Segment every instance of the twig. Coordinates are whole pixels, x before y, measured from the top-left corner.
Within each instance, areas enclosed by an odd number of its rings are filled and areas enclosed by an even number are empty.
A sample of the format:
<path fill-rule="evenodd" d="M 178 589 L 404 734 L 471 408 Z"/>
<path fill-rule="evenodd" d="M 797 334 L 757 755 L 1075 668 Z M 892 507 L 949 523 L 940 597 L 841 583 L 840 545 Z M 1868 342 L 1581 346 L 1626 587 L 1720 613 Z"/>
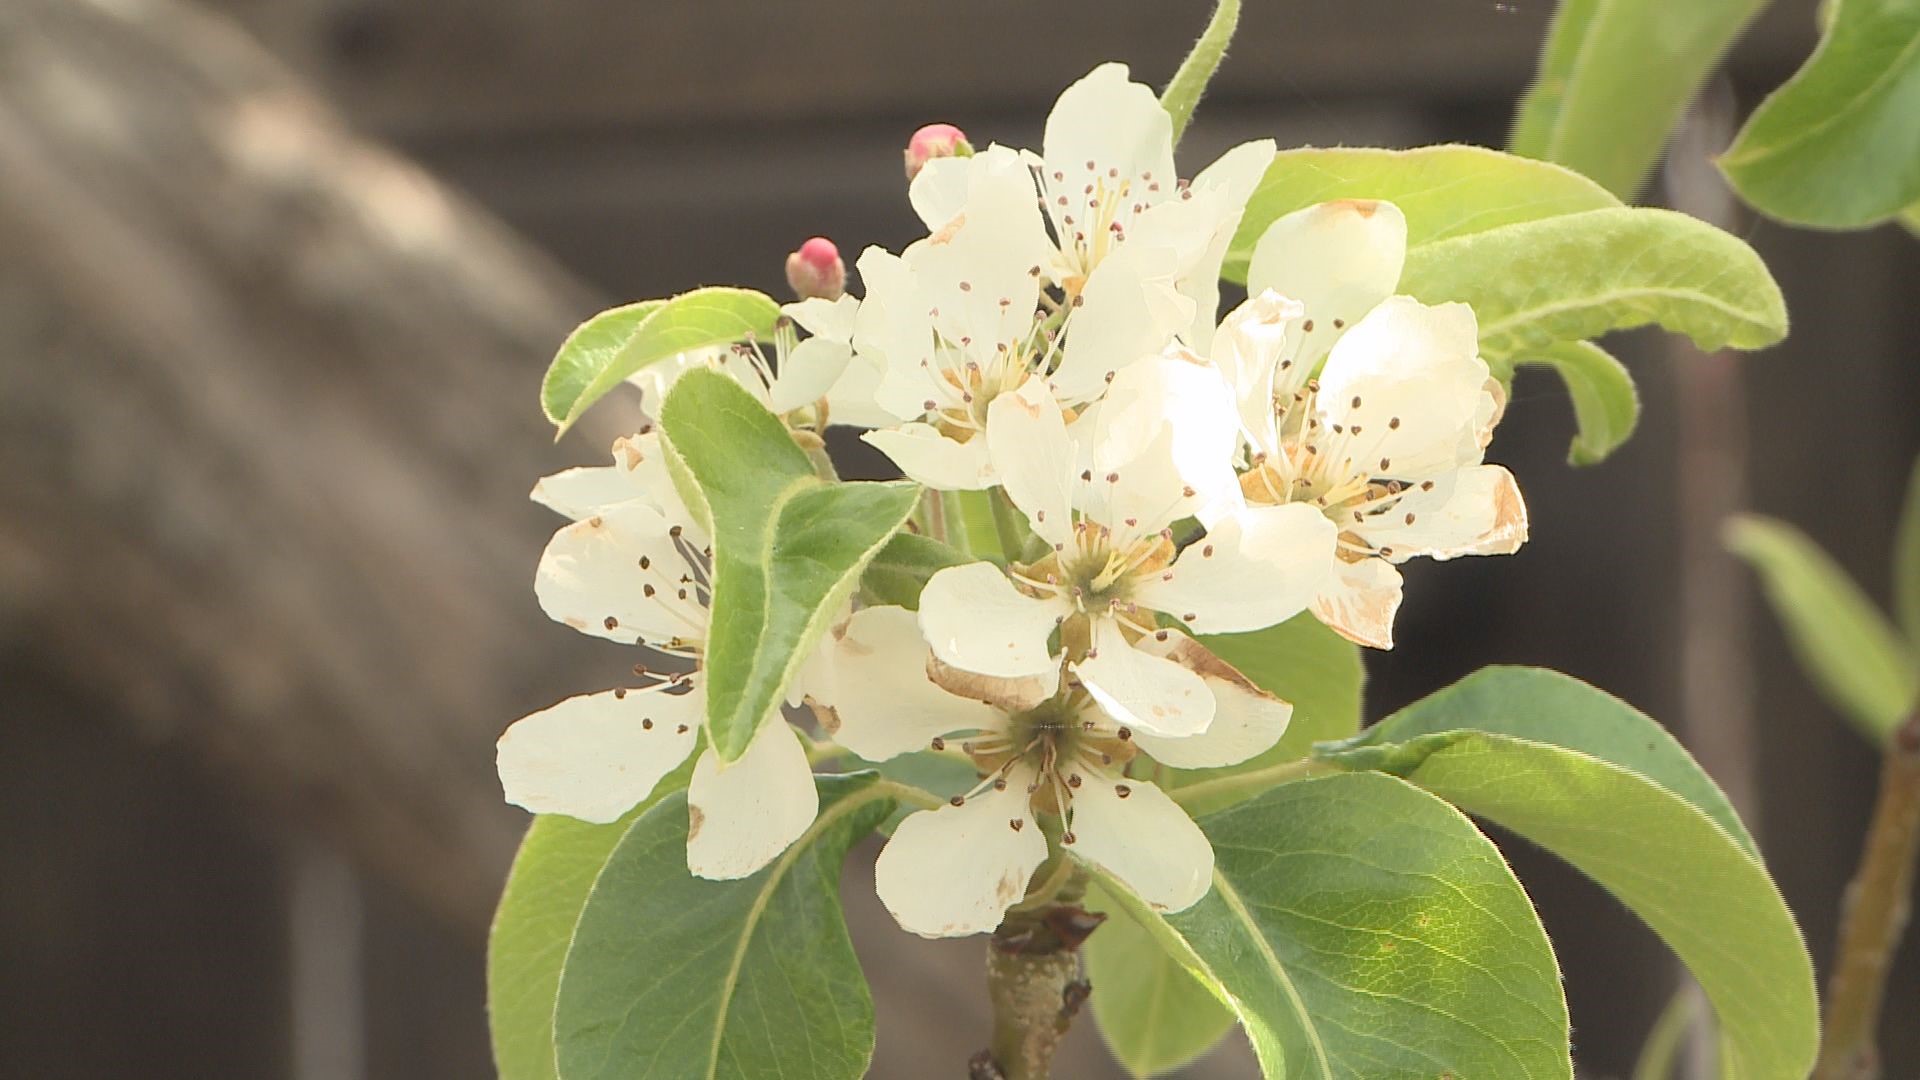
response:
<path fill-rule="evenodd" d="M 1219 0 L 1207 26 L 1169 83 L 1161 98 L 1162 104 L 1172 119 L 1173 139 L 1177 143 L 1183 134 L 1202 95 L 1223 60 L 1226 49 L 1238 25 L 1241 7 L 1240 0 Z"/>
<path fill-rule="evenodd" d="M 991 1046 L 969 1060 L 969 1077 L 975 1080 L 1048 1080 L 1055 1051 L 1091 993 L 1091 985 L 1080 976 L 1080 945 L 1106 918 L 1077 906 L 1086 886 L 1084 875 L 1076 872 L 1056 896 L 1056 903 L 1035 910 L 1011 912 L 993 936 L 988 957 L 988 986 L 994 1021 Z"/>
<path fill-rule="evenodd" d="M 1828 1010 L 1821 1054 L 1813 1075 L 1814 1080 L 1875 1080 L 1882 1073 L 1876 1040 L 1889 970 L 1909 918 L 1917 855 L 1920 851 L 1920 708 L 1894 733 L 1885 751 L 1879 795 L 1858 871 L 1849 887 L 1843 911 L 1836 964 L 1829 986 Z"/>

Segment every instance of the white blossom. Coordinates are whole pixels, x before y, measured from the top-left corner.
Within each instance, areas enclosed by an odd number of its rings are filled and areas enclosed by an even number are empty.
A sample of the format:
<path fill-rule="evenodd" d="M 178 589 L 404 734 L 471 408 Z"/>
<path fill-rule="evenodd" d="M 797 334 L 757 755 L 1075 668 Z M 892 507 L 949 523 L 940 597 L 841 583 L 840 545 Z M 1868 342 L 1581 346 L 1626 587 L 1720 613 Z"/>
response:
<path fill-rule="evenodd" d="M 572 697 L 514 723 L 498 740 L 497 766 L 507 800 L 536 813 L 557 813 L 596 823 L 613 822 L 649 795 L 697 747 L 706 705 L 703 673 L 697 669 L 709 630 L 709 541 L 672 488 L 656 433 L 619 439 L 611 466 L 572 469 L 541 480 L 532 498 L 573 519 L 545 548 L 536 576 L 536 596 L 549 616 L 585 634 L 648 647 L 673 659 L 679 673 L 648 673 L 650 685 Z M 688 869 L 705 878 L 748 876 L 773 859 L 806 829 L 817 812 L 817 793 L 805 751 L 777 710 L 763 721 L 741 758 L 724 765 L 710 746 L 700 752 L 689 788 Z"/>
<path fill-rule="evenodd" d="M 1484 463 L 1484 450 L 1504 407 L 1504 392 L 1479 355 L 1473 310 L 1458 302 L 1431 306 L 1394 294 L 1404 261 L 1406 225 L 1398 209 L 1388 203 L 1346 201 L 1311 207 L 1280 218 L 1264 233 L 1254 253 L 1249 278 L 1251 298 L 1222 321 L 1211 357 L 1236 394 L 1247 454 L 1240 489 L 1250 507 L 1312 506 L 1340 531 L 1332 572 L 1311 605 L 1318 618 L 1359 644 L 1389 649 L 1402 583 L 1395 566 L 1410 558 L 1512 553 L 1527 539 L 1527 517 L 1517 486 L 1507 469 Z"/>
<path fill-rule="evenodd" d="M 1204 834 L 1157 785 L 1128 775 L 1127 766 L 1142 751 L 1163 763 L 1187 768 L 1236 764 L 1274 745 L 1288 725 L 1292 707 L 1259 690 L 1184 635 L 1172 631 L 1146 638 L 1141 648 L 1157 660 L 1190 674 L 1218 704 L 1205 732 L 1163 736 L 1127 725 L 1081 688 L 1057 688 L 1059 672 L 1005 680 L 959 671 L 932 659 L 915 629 L 915 614 L 900 607 L 877 607 L 858 612 L 832 635 L 807 691 L 827 730 L 846 748 L 875 761 L 923 748 L 963 756 L 979 769 L 980 783 L 939 809 L 912 814 L 899 825 L 875 867 L 879 897 L 905 929 L 930 938 L 989 932 L 1022 896 L 1050 850 L 1037 815 L 1054 814 L 1062 818 L 1061 850 L 1111 873 L 1158 910 L 1181 910 L 1200 900 L 1211 885 L 1212 851 Z"/>
<path fill-rule="evenodd" d="M 985 442 L 1005 490 L 1046 548 L 1008 573 L 986 562 L 943 569 L 930 579 L 920 598 L 919 624 L 939 661 L 970 672 L 1008 679 L 1044 675 L 1062 661 L 1049 640 L 1057 630 L 1073 676 L 1112 717 L 1138 731 L 1175 738 L 1204 732 L 1216 705 L 1200 676 L 1156 653 L 1154 645 L 1167 639 L 1159 614 L 1196 633 L 1241 632 L 1273 625 L 1300 611 L 1324 585 L 1336 530 L 1312 507 L 1257 507 L 1219 517 L 1207 534 L 1178 551 L 1171 525 L 1210 505 L 1233 482 L 1234 404 L 1213 370 L 1183 355 L 1145 359 L 1120 371 L 1107 398 L 1071 424 L 1039 377 L 994 401 Z"/>

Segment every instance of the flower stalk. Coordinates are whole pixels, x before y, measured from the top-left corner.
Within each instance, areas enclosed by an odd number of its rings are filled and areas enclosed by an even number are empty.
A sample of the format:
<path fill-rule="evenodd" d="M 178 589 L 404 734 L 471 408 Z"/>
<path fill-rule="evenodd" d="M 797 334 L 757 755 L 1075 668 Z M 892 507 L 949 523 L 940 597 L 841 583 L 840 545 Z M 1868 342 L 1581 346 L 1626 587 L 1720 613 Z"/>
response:
<path fill-rule="evenodd" d="M 1882 1074 L 1876 1041 L 1888 974 L 1909 919 L 1917 856 L 1920 852 L 1920 713 L 1919 709 L 1893 734 L 1884 754 L 1880 789 L 1859 869 L 1848 890 L 1842 916 L 1837 962 L 1829 985 L 1829 1003 L 1821 1053 L 1812 1080 L 1876 1080 Z"/>
<path fill-rule="evenodd" d="M 992 1008 L 993 1026 L 991 1047 L 972 1058 L 969 1075 L 976 1080 L 1048 1080 L 1054 1054 L 1090 994 L 1091 987 L 1081 976 L 1079 947 L 1106 917 L 1077 907 L 1087 885 L 1084 872 L 1075 871 L 1055 896 L 1055 902 L 1037 910 L 1013 910 L 993 935 L 987 961 L 989 996 Z"/>
<path fill-rule="evenodd" d="M 1237 28 L 1241 7 L 1240 0 L 1219 0 L 1206 28 L 1169 83 L 1161 98 L 1163 106 L 1172 118 L 1172 135 L 1177 143 L 1191 119 L 1193 113 L 1209 82 L 1223 61 L 1226 48 Z"/>

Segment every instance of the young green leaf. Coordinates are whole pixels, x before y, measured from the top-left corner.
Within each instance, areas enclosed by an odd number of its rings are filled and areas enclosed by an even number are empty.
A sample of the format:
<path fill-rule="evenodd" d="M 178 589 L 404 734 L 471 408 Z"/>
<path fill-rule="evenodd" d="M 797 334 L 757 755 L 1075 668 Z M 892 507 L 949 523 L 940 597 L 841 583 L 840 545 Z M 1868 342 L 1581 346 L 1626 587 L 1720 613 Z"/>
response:
<path fill-rule="evenodd" d="M 1240 765 L 1210 770 L 1168 770 L 1166 786 L 1171 788 L 1307 757 L 1317 742 L 1349 737 L 1360 728 L 1365 673 L 1359 648 L 1333 632 L 1310 613 L 1304 612 L 1287 621 L 1257 632 L 1203 636 L 1199 640 L 1259 687 L 1293 704 L 1294 711 L 1286 732 L 1276 746 Z M 1187 808 L 1200 815 L 1243 797 L 1236 795 L 1217 801 L 1205 800 Z"/>
<path fill-rule="evenodd" d="M 1793 224 L 1831 228 L 1861 228 L 1889 220 L 1920 200 L 1920 4 L 1912 0 L 1848 0 L 1835 6 L 1831 25 L 1805 66 L 1757 108 L 1718 164 L 1738 193 L 1761 212 Z"/>
<path fill-rule="evenodd" d="M 644 811 L 669 794 L 684 789 L 691 775 L 694 757 L 659 782 L 652 795 L 617 822 L 600 826 L 554 814 L 535 817 L 515 858 L 489 936 L 487 962 L 489 1024 L 496 1068 L 501 1080 L 556 1080 L 553 1015 L 565 955 L 590 890 L 616 844 Z"/>
<path fill-rule="evenodd" d="M 1569 165 L 1624 198 L 1634 197 L 1659 159 L 1670 134 L 1728 47 L 1765 4 L 1764 0 L 1566 0 L 1553 22 L 1535 85 L 1523 99 L 1510 148 L 1516 153 Z"/>
<path fill-rule="evenodd" d="M 555 1017 L 559 1073 L 566 1080 L 796 1077 L 805 1080 L 853 1080 L 864 1075 L 873 1047 L 872 1001 L 848 937 L 837 889 L 846 850 L 889 814 L 892 801 L 879 794 L 873 774 L 820 778 L 820 813 L 812 826 L 776 861 L 748 878 L 725 882 L 693 878 L 686 869 L 688 811 L 684 795 L 671 795 L 635 821 L 608 859 L 583 908 L 562 975 Z"/>
<path fill-rule="evenodd" d="M 1108 912 L 1111 917 L 1082 946 L 1089 980 L 1097 989 L 1090 999 L 1095 1020 L 1106 1045 L 1132 1076 L 1142 1079 L 1175 1070 L 1195 1060 L 1220 1041 L 1235 1025 L 1234 1014 L 1160 946 L 1148 931 L 1097 883 L 1091 885 L 1084 903 L 1089 910 Z"/>
<path fill-rule="evenodd" d="M 1759 572 L 1764 591 L 1803 667 L 1828 700 L 1876 744 L 1883 743 L 1912 707 L 1920 687 L 1920 658 L 1846 573 L 1804 533 L 1784 522 L 1747 515 L 1729 524 L 1727 546 Z"/>
<path fill-rule="evenodd" d="M 1253 248 L 1270 225 L 1285 214 L 1324 202 L 1346 199 L 1369 199 L 1393 202 L 1407 217 L 1409 249 L 1508 225 L 1587 210 L 1619 207 L 1619 201 L 1599 185 L 1563 167 L 1474 146 L 1446 145 L 1403 150 L 1364 148 L 1305 148 L 1280 151 L 1250 199 L 1222 270 L 1226 278 L 1244 284 Z"/>
<path fill-rule="evenodd" d="M 829 483 L 819 479 L 780 421 L 731 378 L 712 370 L 694 369 L 677 380 L 661 409 L 661 430 L 689 505 L 704 511 L 712 529 L 712 613 L 705 655 L 709 736 L 722 760 L 733 760 L 743 752 L 762 719 L 778 707 L 784 690 L 827 626 L 849 600 L 864 568 L 904 523 L 919 494 L 912 483 Z"/>
<path fill-rule="evenodd" d="M 1560 342 L 1590 338 L 1612 330 L 1654 324 L 1689 335 L 1702 349 L 1758 349 L 1777 343 L 1787 332 L 1787 316 L 1780 290 L 1758 255 L 1741 240 L 1687 215 L 1655 209 L 1618 208 L 1595 210 L 1518 223 L 1410 249 L 1400 290 L 1425 302 L 1464 301 L 1472 305 L 1479 320 L 1482 351 L 1491 363 L 1537 353 Z"/>
<path fill-rule="evenodd" d="M 1161 104 L 1171 117 L 1173 138 L 1176 144 L 1183 134 L 1199 101 L 1222 61 L 1240 20 L 1241 0 L 1216 0 L 1215 9 L 1206 27 L 1174 75 L 1161 97 Z"/>
<path fill-rule="evenodd" d="M 1230 1005 L 1246 1029 L 1267 1076 L 1319 1080 L 1363 1076 L 1373 1080 L 1431 1080 L 1436 1076 L 1570 1078 L 1568 1019 L 1554 955 L 1527 897 L 1493 844 L 1451 806 L 1394 778 L 1376 774 L 1342 774 L 1288 784 L 1201 821 L 1216 855 L 1213 890 L 1195 906 L 1179 913 L 1157 912 L 1111 881 L 1107 891 L 1178 961 Z"/>
<path fill-rule="evenodd" d="M 861 579 L 861 590 L 868 603 L 875 605 L 895 605 L 917 611 L 920 594 L 929 578 L 941 569 L 973 561 L 949 545 L 923 535 L 902 532 L 895 535 L 868 564 Z"/>
<path fill-rule="evenodd" d="M 1720 1017 L 1731 1075 L 1753 1080 L 1798 1080 L 1808 1074 L 1818 1045 L 1818 1012 L 1811 962 L 1791 914 L 1743 832 L 1731 832 L 1721 819 L 1724 802 L 1657 725 L 1622 703 L 1602 722 L 1598 692 L 1547 673 L 1497 668 L 1399 712 L 1347 746 L 1326 747 L 1322 756 L 1346 767 L 1383 769 L 1555 852 L 1613 893 L 1662 937 L 1700 982 Z"/>
<path fill-rule="evenodd" d="M 1910 646 L 1910 652 L 1920 664 L 1920 459 L 1916 459 L 1908 484 L 1895 539 L 1893 573 L 1896 614 Z"/>
<path fill-rule="evenodd" d="M 1568 462 L 1578 467 L 1600 463 L 1628 439 L 1637 425 L 1640 407 L 1636 386 L 1625 366 L 1599 346 L 1587 341 L 1568 341 L 1556 344 L 1534 355 L 1523 355 L 1517 362 L 1521 365 L 1538 365 L 1552 368 L 1565 384 L 1574 408 L 1577 432 L 1569 448 Z"/>
<path fill-rule="evenodd" d="M 563 434 L 591 404 L 643 368 L 682 353 L 756 338 L 769 339 L 780 314 L 778 304 L 761 293 L 737 288 L 713 287 L 694 290 L 666 300 L 645 301 L 616 308 L 590 319 L 567 337 L 542 382 L 541 401 L 546 416 Z"/>

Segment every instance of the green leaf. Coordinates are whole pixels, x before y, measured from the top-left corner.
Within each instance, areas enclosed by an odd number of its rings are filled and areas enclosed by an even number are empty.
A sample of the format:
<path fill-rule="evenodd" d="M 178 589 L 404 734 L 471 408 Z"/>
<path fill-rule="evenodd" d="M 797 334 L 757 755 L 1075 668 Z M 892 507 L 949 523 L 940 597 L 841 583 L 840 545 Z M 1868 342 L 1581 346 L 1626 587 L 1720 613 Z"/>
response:
<path fill-rule="evenodd" d="M 865 566 L 905 522 L 919 495 L 912 483 L 829 483 L 815 476 L 806 453 L 794 444 L 782 423 L 734 380 L 716 371 L 695 368 L 676 381 L 661 409 L 661 427 L 677 477 L 689 488 L 687 501 L 711 523 L 713 543 L 711 617 L 705 659 L 708 734 L 721 758 L 731 761 L 741 755 L 761 721 L 778 707 L 785 688 L 828 624 L 847 604 Z"/>
<path fill-rule="evenodd" d="M 1806 535 L 1785 522 L 1745 515 L 1728 525 L 1727 546 L 1759 572 L 1764 592 L 1803 667 L 1830 702 L 1876 744 L 1883 743 L 1913 705 L 1920 682 L 1920 666 L 1911 647 L 1840 567 Z"/>
<path fill-rule="evenodd" d="M 1511 147 L 1517 153 L 1570 166 L 1626 199 L 1636 195 L 1660 157 L 1672 130 L 1731 44 L 1765 4 L 1765 0 L 1566 0 L 1553 22 L 1535 85 L 1522 100 Z"/>
<path fill-rule="evenodd" d="M 489 1020 L 495 1063 L 501 1080 L 555 1080 L 554 1008 L 566 953 L 587 896 L 603 865 L 632 822 L 666 795 L 684 789 L 691 775 L 694 757 L 659 782 L 652 794 L 618 822 L 599 826 L 556 814 L 535 817 L 515 857 L 489 936 L 487 962 Z"/>
<path fill-rule="evenodd" d="M 1660 935 L 1698 979 L 1721 1020 L 1732 1075 L 1753 1080 L 1802 1080 L 1812 1065 L 1818 1044 L 1818 1012 L 1811 962 L 1791 914 L 1745 836 L 1723 824 L 1723 802 L 1650 719 L 1615 701 L 1613 718 L 1601 722 L 1597 692 L 1548 673 L 1496 668 L 1397 713 L 1348 747 L 1326 747 L 1326 758 L 1347 767 L 1380 767 L 1558 854 L 1613 893 Z"/>
<path fill-rule="evenodd" d="M 1651 717 L 1590 684 L 1553 670 L 1512 666 L 1495 666 L 1482 669 L 1385 719 L 1354 739 L 1317 748 L 1319 756 L 1348 766 L 1400 773 L 1424 760 L 1435 747 L 1456 739 L 1462 731 L 1509 736 L 1573 750 L 1644 776 L 1692 805 L 1733 837 L 1745 853 L 1758 858 L 1758 849 L 1728 798 L 1671 734 Z"/>
<path fill-rule="evenodd" d="M 541 400 L 545 415 L 563 434 L 591 404 L 646 366 L 688 351 L 770 336 L 779 317 L 779 306 L 768 296 L 746 289 L 713 287 L 694 290 L 666 300 L 645 301 L 606 311 L 583 324 L 566 339 L 543 380 Z"/>
<path fill-rule="evenodd" d="M 1689 216 L 1665 210 L 1618 208 L 1568 214 L 1435 242 L 1410 251 L 1400 290 L 1425 302 L 1463 301 L 1472 305 L 1479 320 L 1482 350 L 1490 363 L 1538 353 L 1562 341 L 1583 340 L 1613 330 L 1653 324 L 1688 335 L 1702 350 L 1763 348 L 1779 341 L 1786 333 L 1787 317 L 1780 291 L 1759 256 L 1741 240 Z"/>
<path fill-rule="evenodd" d="M 1344 199 L 1372 199 L 1393 202 L 1407 218 L 1410 248 L 1523 222 L 1583 211 L 1620 206 L 1619 201 L 1599 185 L 1563 167 L 1473 146 L 1445 145 L 1403 150 L 1364 148 L 1305 148 L 1280 151 L 1249 201 L 1223 268 L 1223 277 L 1244 284 L 1253 248 L 1271 223 L 1287 213 L 1320 203 Z"/>
<path fill-rule="evenodd" d="M 1238 24 L 1241 7 L 1240 0 L 1216 0 L 1215 9 L 1206 27 L 1170 81 L 1160 100 L 1172 121 L 1172 135 L 1176 145 L 1183 134 L 1201 97 L 1223 59 Z"/>
<path fill-rule="evenodd" d="M 568 1080 L 661 1080 L 790 1077 L 812 1080 L 852 1080 L 864 1074 L 873 1049 L 872 1002 L 846 930 L 837 889 L 845 853 L 892 810 L 871 774 L 820 778 L 820 814 L 810 829 L 773 863 L 743 880 L 713 881 L 692 877 L 685 867 L 689 814 L 684 795 L 671 795 L 639 818 L 620 841 L 587 898 L 562 975 L 555 1019 L 560 1075 Z"/>
<path fill-rule="evenodd" d="M 1295 707 L 1288 729 L 1276 746 L 1244 763 L 1213 770 L 1168 770 L 1165 786 L 1171 788 L 1307 757 L 1316 743 L 1351 736 L 1360 726 L 1365 673 L 1359 648 L 1324 626 L 1310 613 L 1304 612 L 1283 623 L 1252 633 L 1200 636 L 1199 641 L 1261 688 L 1291 703 Z M 1199 815 L 1238 800 L 1242 795 L 1228 795 L 1217 801 L 1209 797 L 1187 809 Z"/>
<path fill-rule="evenodd" d="M 1893 574 L 1896 613 L 1910 647 L 1910 653 L 1920 662 L 1920 459 L 1916 459 L 1909 481 L 1895 538 Z"/>
<path fill-rule="evenodd" d="M 1110 881 L 1109 891 L 1185 968 L 1212 988 L 1240 1017 L 1268 1077 L 1433 1080 L 1436 1076 L 1570 1078 L 1567 1015 L 1554 955 L 1530 903 L 1496 848 L 1451 806 L 1390 776 L 1344 773 L 1283 785 L 1201 822 L 1216 854 L 1213 890 L 1194 907 L 1172 914 L 1158 912 Z"/>
<path fill-rule="evenodd" d="M 1548 366 L 1558 374 L 1569 391 L 1578 431 L 1569 448 L 1568 463 L 1579 467 L 1600 463 L 1628 439 L 1637 425 L 1640 409 L 1637 390 L 1629 372 L 1618 360 L 1592 342 L 1568 341 L 1548 347 L 1538 355 L 1522 357 L 1518 364 Z"/>
<path fill-rule="evenodd" d="M 1757 108 L 1718 164 L 1738 193 L 1764 214 L 1795 224 L 1831 228 L 1861 228 L 1891 219 L 1920 199 L 1920 3 L 1915 0 L 1846 0 L 1836 5 L 1830 27 L 1806 64 Z"/>
<path fill-rule="evenodd" d="M 1160 946 L 1148 929 L 1135 920 L 1101 885 L 1091 884 L 1084 905 L 1088 910 L 1110 912 L 1110 918 L 1083 945 L 1088 978 L 1095 990 L 1090 999 L 1097 1026 L 1110 1050 L 1132 1076 L 1143 1078 L 1168 1072 L 1190 1063 L 1218 1043 L 1234 1027 L 1235 1015 Z"/>
<path fill-rule="evenodd" d="M 867 566 L 861 580 L 862 592 L 869 605 L 895 605 L 917 611 L 920 593 L 931 576 L 943 568 L 974 561 L 949 545 L 920 534 L 902 532 L 894 535 Z"/>

